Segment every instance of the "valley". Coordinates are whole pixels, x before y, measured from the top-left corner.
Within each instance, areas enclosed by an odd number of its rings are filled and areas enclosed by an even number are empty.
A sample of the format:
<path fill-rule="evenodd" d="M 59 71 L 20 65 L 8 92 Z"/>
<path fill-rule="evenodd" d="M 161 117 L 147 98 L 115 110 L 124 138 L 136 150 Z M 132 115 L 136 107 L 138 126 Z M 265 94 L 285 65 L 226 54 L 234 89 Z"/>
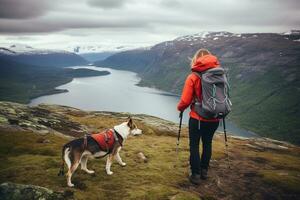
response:
<path fill-rule="evenodd" d="M 4 48 L 0 48 L 0 98 L 1 100 L 25 103 L 29 103 L 30 99 L 44 95 L 64 92 L 68 91 L 55 89 L 58 86 L 69 82 L 76 77 L 85 77 L 109 75 L 109 72 L 105 71 L 99 71 L 84 69 L 78 69 L 64 68 L 67 66 L 80 65 L 88 63 L 88 62 L 78 55 L 62 52 L 44 51 L 32 50 L 32 48 L 22 47 L 20 51 L 20 47 L 17 52 L 15 48 L 8 49 Z M 30 51 L 26 51 L 29 48 Z"/>

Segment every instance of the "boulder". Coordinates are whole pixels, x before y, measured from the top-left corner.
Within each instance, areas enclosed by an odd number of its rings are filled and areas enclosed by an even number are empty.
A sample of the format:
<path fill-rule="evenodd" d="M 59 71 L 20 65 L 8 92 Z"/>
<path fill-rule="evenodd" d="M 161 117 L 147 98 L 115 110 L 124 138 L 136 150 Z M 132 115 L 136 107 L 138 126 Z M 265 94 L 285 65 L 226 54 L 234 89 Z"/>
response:
<path fill-rule="evenodd" d="M 60 200 L 71 199 L 73 198 L 73 194 L 67 196 L 63 193 L 55 192 L 47 188 L 38 186 L 31 185 L 27 185 L 11 183 L 2 183 L 0 186 L 0 199 L 3 200 Z"/>
<path fill-rule="evenodd" d="M 144 163 L 148 162 L 148 160 L 145 155 L 141 152 L 140 151 L 137 155 L 139 159 L 143 161 Z"/>
<path fill-rule="evenodd" d="M 71 136 L 79 137 L 83 135 L 88 132 L 87 128 L 85 126 L 73 121 L 66 116 L 69 112 L 74 113 L 76 110 L 76 115 L 78 115 L 79 110 L 63 106 L 45 105 L 40 105 L 33 107 L 26 106 L 26 105 L 9 102 L 4 102 L 0 101 L 0 126 L 3 127 L 11 126 L 12 127 L 17 126 L 26 131 L 32 131 L 44 135 L 49 133 L 55 131 Z M 86 112 L 82 111 L 81 110 L 81 114 Z"/>

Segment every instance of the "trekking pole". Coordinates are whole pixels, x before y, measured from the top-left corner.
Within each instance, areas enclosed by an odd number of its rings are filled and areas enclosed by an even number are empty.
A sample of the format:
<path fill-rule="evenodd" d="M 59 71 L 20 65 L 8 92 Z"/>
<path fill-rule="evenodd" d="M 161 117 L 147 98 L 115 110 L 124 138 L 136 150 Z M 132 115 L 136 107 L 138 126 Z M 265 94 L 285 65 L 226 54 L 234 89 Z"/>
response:
<path fill-rule="evenodd" d="M 223 117 L 223 126 L 224 132 L 225 144 L 226 158 L 228 166 L 229 169 L 230 167 L 229 157 L 228 150 L 227 135 L 226 131 L 225 118 L 226 117 Z"/>
<path fill-rule="evenodd" d="M 176 152 L 178 153 L 179 147 L 179 143 L 181 130 L 182 122 L 183 115 L 183 111 L 181 111 L 179 115 L 180 120 L 178 133 L 177 140 Z"/>

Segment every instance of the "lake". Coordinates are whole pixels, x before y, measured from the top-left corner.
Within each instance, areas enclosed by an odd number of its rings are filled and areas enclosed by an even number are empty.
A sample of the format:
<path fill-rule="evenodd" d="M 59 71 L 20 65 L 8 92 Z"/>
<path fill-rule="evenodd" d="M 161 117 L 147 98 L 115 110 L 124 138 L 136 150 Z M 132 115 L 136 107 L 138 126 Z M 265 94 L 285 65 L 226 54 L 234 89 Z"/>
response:
<path fill-rule="evenodd" d="M 106 68 L 102 68 L 91 66 L 79 66 L 74 68 L 86 68 L 94 70 L 106 70 L 112 73 L 110 75 L 80 78 L 75 78 L 69 83 L 57 87 L 57 89 L 67 89 L 69 92 L 43 96 L 33 99 L 32 99 L 29 105 L 33 106 L 42 103 L 65 105 L 91 111 L 102 111 L 129 112 L 135 114 L 146 114 L 155 116 L 175 122 L 179 122 L 179 113 L 176 108 L 179 98 L 178 96 L 157 89 L 145 87 L 140 87 L 136 85 L 140 80 L 136 73 L 127 71 L 117 70 Z M 248 131 L 240 128 L 226 120 L 227 130 L 230 134 L 247 137 L 257 137 L 254 133 Z M 187 125 L 189 109 L 184 112 L 184 123 Z"/>

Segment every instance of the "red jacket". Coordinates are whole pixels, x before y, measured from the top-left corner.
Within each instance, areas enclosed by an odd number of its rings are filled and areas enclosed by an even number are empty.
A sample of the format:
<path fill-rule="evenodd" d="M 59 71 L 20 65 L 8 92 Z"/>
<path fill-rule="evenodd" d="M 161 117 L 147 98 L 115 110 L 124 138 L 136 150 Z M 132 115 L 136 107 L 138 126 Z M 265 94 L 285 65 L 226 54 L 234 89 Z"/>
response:
<path fill-rule="evenodd" d="M 193 101 L 195 97 L 199 100 L 201 101 L 202 99 L 202 90 L 200 77 L 199 77 L 193 73 L 191 73 L 187 78 L 183 89 L 181 98 L 176 108 L 180 111 L 184 111 L 187 107 L 191 105 L 191 111 L 189 115 L 193 118 L 198 120 L 205 121 L 218 121 L 218 119 L 206 119 L 197 114 L 194 110 Z M 215 56 L 211 55 L 204 55 L 206 56 L 199 57 L 191 68 L 192 71 L 202 72 L 208 69 L 218 67 L 220 66 L 218 59 Z"/>

